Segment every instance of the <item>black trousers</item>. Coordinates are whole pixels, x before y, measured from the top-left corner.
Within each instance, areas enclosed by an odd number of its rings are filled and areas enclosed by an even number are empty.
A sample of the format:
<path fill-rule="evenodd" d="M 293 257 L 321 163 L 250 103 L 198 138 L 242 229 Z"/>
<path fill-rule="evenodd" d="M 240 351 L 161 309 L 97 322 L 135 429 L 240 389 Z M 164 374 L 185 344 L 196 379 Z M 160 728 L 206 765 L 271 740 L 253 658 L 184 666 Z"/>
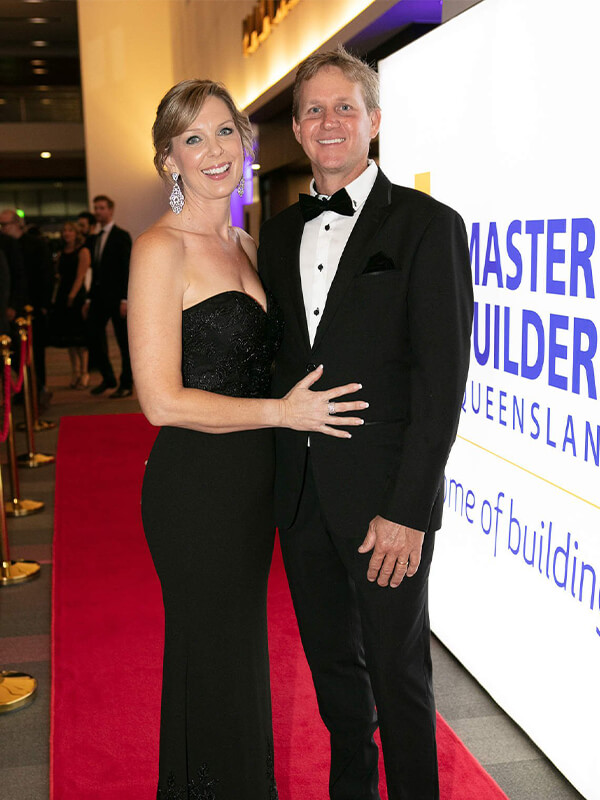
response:
<path fill-rule="evenodd" d="M 296 520 L 291 528 L 279 532 L 284 560 L 303 645 L 311 669 L 321 716 L 330 733 L 332 752 L 329 789 L 331 800 L 378 800 L 378 751 L 372 735 L 380 727 L 389 800 L 439 800 L 435 728 L 435 706 L 432 686 L 427 587 L 435 533 L 426 533 L 419 571 L 395 589 L 368 582 L 366 575 L 371 553 L 361 555 L 357 550 L 367 531 L 335 531 L 327 524 L 321 509 L 309 455 L 304 486 Z"/>
<path fill-rule="evenodd" d="M 120 351 L 122 366 L 119 383 L 122 388 L 132 389 L 132 377 L 127 332 L 127 320 L 119 314 L 119 303 L 114 304 L 101 300 L 93 300 L 91 304 L 88 319 L 88 332 L 90 356 L 105 382 L 109 384 L 116 384 L 115 374 L 108 355 L 108 349 L 106 335 L 106 329 L 109 319 L 112 321 L 115 334 Z"/>

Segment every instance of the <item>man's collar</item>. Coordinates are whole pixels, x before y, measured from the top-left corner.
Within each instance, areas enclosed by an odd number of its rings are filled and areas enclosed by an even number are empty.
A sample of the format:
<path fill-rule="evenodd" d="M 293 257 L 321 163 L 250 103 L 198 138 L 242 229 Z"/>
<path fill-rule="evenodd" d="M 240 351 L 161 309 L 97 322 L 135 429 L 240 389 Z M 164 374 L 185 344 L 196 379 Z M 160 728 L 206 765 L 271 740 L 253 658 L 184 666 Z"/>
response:
<path fill-rule="evenodd" d="M 364 203 L 372 189 L 377 177 L 378 168 L 375 162 L 369 158 L 367 167 L 359 176 L 350 183 L 344 187 L 351 198 L 354 210 Z M 320 195 L 316 190 L 314 178 L 310 182 L 310 195 L 325 197 L 325 195 Z"/>
<path fill-rule="evenodd" d="M 112 228 L 115 224 L 114 220 L 112 220 L 104 226 L 101 227 L 101 231 L 107 234 L 109 233 Z"/>

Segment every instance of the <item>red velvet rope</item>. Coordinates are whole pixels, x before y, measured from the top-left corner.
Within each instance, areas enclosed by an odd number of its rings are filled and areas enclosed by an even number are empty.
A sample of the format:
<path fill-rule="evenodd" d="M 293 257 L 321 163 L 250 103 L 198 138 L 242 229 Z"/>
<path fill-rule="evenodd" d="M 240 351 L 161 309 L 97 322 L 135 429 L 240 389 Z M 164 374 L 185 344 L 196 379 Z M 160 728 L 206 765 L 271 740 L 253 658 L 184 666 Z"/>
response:
<path fill-rule="evenodd" d="M 11 408 L 11 388 L 12 382 L 11 369 L 9 364 L 4 364 L 4 381 L 3 385 L 4 391 L 4 415 L 2 431 L 0 433 L 0 443 L 4 443 L 8 437 Z"/>
<path fill-rule="evenodd" d="M 10 379 L 10 383 L 13 393 L 17 393 L 21 391 L 23 384 L 24 376 L 24 372 L 26 364 L 26 352 L 28 345 L 28 340 L 21 340 L 20 351 L 20 366 L 18 379 L 16 383 L 13 380 L 11 375 Z"/>

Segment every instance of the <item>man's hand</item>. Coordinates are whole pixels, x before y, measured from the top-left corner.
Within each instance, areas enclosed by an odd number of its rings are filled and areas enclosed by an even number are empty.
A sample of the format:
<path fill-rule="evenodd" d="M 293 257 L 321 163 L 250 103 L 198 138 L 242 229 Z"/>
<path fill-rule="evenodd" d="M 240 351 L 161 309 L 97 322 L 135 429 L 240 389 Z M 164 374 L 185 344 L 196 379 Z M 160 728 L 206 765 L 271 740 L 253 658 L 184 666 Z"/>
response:
<path fill-rule="evenodd" d="M 372 582 L 376 580 L 381 587 L 389 585 L 393 588 L 399 586 L 405 576 L 412 577 L 417 571 L 420 563 L 424 532 L 389 521 L 380 516 L 376 516 L 370 523 L 368 531 L 364 541 L 358 549 L 363 554 L 373 549 L 373 554 L 370 560 L 367 575 L 368 580 Z"/>
<path fill-rule="evenodd" d="M 121 300 L 120 303 L 120 315 L 122 318 L 126 318 L 127 314 L 127 301 L 125 300 Z"/>

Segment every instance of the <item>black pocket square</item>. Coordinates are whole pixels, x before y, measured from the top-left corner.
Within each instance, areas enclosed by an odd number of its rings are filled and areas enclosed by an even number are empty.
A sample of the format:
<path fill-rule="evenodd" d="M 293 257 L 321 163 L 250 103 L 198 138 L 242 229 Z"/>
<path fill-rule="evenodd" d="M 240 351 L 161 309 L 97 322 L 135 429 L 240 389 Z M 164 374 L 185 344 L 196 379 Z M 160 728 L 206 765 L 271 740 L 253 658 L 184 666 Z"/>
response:
<path fill-rule="evenodd" d="M 393 270 L 397 269 L 393 261 L 381 251 L 379 251 L 370 257 L 365 268 L 362 272 L 362 275 Z"/>

